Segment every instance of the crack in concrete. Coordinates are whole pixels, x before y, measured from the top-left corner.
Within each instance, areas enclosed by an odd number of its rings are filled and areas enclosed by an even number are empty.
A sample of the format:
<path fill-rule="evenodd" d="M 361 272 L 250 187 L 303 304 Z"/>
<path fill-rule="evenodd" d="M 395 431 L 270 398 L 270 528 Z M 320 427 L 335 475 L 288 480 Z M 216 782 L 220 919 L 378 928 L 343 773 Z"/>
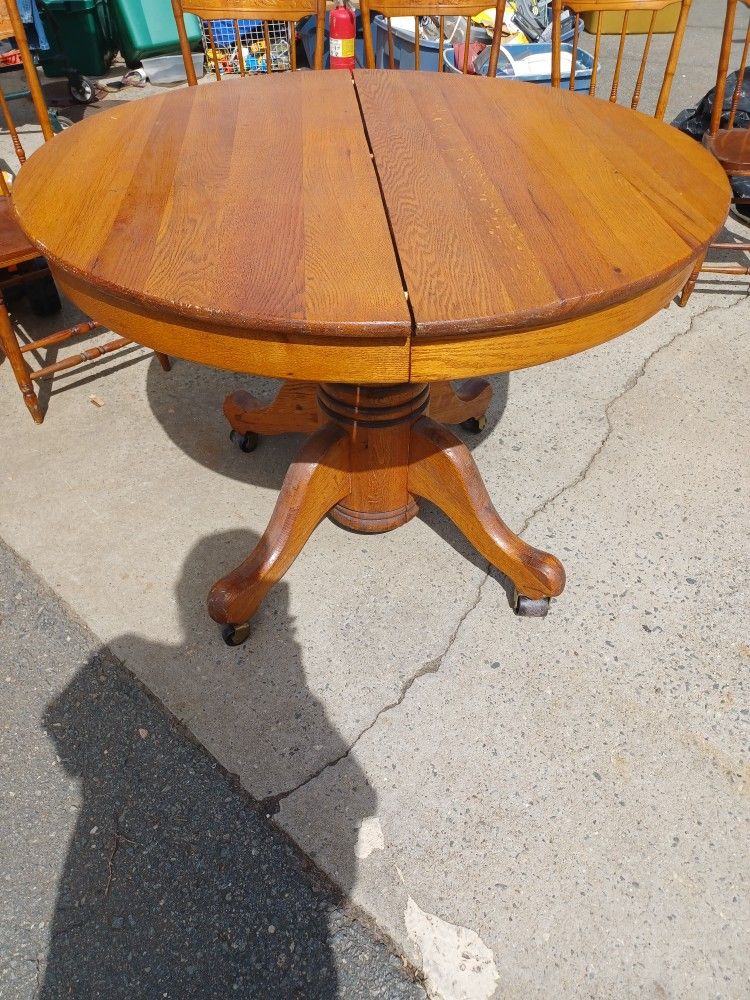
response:
<path fill-rule="evenodd" d="M 481 598 L 482 589 L 489 576 L 487 572 L 477 588 L 475 598 L 462 614 L 450 636 L 443 651 L 423 664 L 402 682 L 397 698 L 381 708 L 368 725 L 364 727 L 342 753 L 322 765 L 314 772 L 292 788 L 268 797 L 260 801 L 259 805 L 267 817 L 277 814 L 281 807 L 281 802 L 298 791 L 349 756 L 359 742 L 378 722 L 385 714 L 399 707 L 416 681 L 427 675 L 439 672 L 443 662 L 453 645 L 461 628 L 468 617 L 476 608 Z"/>
<path fill-rule="evenodd" d="M 487 568 L 477 588 L 474 599 L 462 614 L 442 652 L 422 665 L 402 683 L 398 697 L 380 709 L 370 723 L 360 731 L 356 737 L 341 754 L 323 764 L 314 772 L 292 788 L 261 800 L 259 804 L 268 817 L 280 812 L 281 802 L 315 780 L 327 770 L 335 766 L 348 757 L 360 741 L 378 722 L 384 715 L 400 706 L 416 681 L 425 675 L 439 672 L 445 659 L 455 643 L 464 624 L 480 603 L 484 587 L 492 575 L 493 566 L 487 562 Z M 527 516 L 518 532 L 521 537 L 526 532 L 535 518 L 564 494 L 584 481 L 609 440 L 613 430 L 613 425 L 610 413 L 614 406 L 637 385 L 654 359 L 678 340 L 691 332 L 696 321 L 711 312 L 730 310 L 745 301 L 746 296 L 739 296 L 727 305 L 710 305 L 693 315 L 685 328 L 679 331 L 649 354 L 619 392 L 607 402 L 604 409 L 605 433 L 584 467 L 575 478 L 564 485 L 540 504 Z"/>
<path fill-rule="evenodd" d="M 618 402 L 634 389 L 645 374 L 652 361 L 662 353 L 670 348 L 680 339 L 688 335 L 692 330 L 697 320 L 712 312 L 729 311 L 746 300 L 746 296 L 738 296 L 735 300 L 725 305 L 710 305 L 693 315 L 685 328 L 677 332 L 647 356 L 637 370 L 627 381 L 624 387 L 606 403 L 604 410 L 604 418 L 606 426 L 604 435 L 584 467 L 574 479 L 564 485 L 540 504 L 528 515 L 518 533 L 521 537 L 528 529 L 535 518 L 564 494 L 578 486 L 585 480 L 604 449 L 613 431 L 611 412 Z"/>

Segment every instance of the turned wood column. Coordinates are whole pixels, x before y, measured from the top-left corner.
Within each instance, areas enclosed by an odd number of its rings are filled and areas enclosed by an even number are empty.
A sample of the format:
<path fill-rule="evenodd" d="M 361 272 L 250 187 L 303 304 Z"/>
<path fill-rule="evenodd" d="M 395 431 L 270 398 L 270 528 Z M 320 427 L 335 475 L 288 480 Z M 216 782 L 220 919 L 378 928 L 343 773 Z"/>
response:
<path fill-rule="evenodd" d="M 403 525 L 417 514 L 419 507 L 407 488 L 410 437 L 412 424 L 425 413 L 429 404 L 429 386 L 408 384 L 382 387 L 333 384 L 326 383 L 319 386 L 318 403 L 322 417 L 342 427 L 348 433 L 351 443 L 350 460 L 351 490 L 348 496 L 332 508 L 330 515 L 333 520 L 347 528 L 364 533 L 381 533 Z"/>

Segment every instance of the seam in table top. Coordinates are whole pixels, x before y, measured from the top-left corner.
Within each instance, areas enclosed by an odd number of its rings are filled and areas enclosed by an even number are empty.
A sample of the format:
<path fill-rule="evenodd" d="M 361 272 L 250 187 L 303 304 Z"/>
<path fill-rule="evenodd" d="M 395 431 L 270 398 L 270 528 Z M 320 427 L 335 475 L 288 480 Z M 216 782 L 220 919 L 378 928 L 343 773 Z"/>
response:
<path fill-rule="evenodd" d="M 384 212 L 388 226 L 391 241 L 410 318 L 411 328 L 411 338 L 416 337 L 416 320 L 407 283 L 398 248 L 394 230 L 374 150 L 370 138 L 367 123 L 354 75 L 352 72 L 351 79 L 368 148 L 379 191 Z M 411 349 L 409 355 L 409 382 L 411 379 Z"/>

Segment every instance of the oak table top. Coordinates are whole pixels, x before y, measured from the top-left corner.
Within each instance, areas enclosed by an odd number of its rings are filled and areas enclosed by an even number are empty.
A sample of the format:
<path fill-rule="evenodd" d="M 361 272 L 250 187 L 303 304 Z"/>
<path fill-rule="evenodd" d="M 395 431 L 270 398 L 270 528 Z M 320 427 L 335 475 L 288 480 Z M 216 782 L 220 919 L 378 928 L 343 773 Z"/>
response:
<path fill-rule="evenodd" d="M 253 553 L 212 587 L 207 608 L 232 646 L 248 638 L 252 616 L 325 515 L 347 528 L 372 534 L 392 530 L 413 519 L 423 498 L 441 508 L 487 561 L 515 583 L 517 613 L 542 617 L 565 586 L 560 560 L 516 537 L 494 508 L 467 447 L 446 424 L 481 430 L 492 387 L 476 376 L 457 389 L 448 380 L 525 367 L 579 352 L 638 325 L 670 301 L 723 224 L 731 198 L 727 177 L 718 162 L 696 142 L 654 119 L 583 95 L 534 85 L 445 74 L 357 71 L 284 74 L 194 87 L 106 111 L 55 138 L 29 160 L 13 186 L 13 204 L 21 225 L 47 258 L 57 282 L 84 311 L 123 335 L 168 355 L 285 380 L 276 401 L 264 408 L 244 389 L 231 393 L 223 406 L 235 441 L 250 451 L 260 435 L 306 430 L 310 435 L 289 469 L 268 527 Z"/>
<path fill-rule="evenodd" d="M 58 136 L 30 158 L 14 184 L 13 202 L 20 224 L 48 259 L 58 282 L 83 309 L 124 335 L 168 353 L 240 371 L 291 378 L 399 383 L 508 370 L 570 354 L 633 327 L 663 306 L 724 222 L 730 196 L 725 172 L 701 146 L 667 125 L 603 101 L 541 86 L 445 74 L 357 71 L 283 74 L 184 89 L 104 111 Z"/>

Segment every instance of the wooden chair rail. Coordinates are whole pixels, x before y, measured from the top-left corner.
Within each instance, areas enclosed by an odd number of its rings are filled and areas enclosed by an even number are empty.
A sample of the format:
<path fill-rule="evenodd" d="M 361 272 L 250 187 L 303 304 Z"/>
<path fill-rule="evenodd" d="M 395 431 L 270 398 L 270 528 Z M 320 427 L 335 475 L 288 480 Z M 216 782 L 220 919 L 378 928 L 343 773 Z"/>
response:
<path fill-rule="evenodd" d="M 31 373 L 31 379 L 35 381 L 79 365 L 120 349 L 133 343 L 125 338 L 119 338 L 101 345 L 97 345 L 83 350 L 78 354 L 41 368 Z"/>
<path fill-rule="evenodd" d="M 101 325 L 94 321 L 86 321 L 72 327 L 64 329 L 53 334 L 20 345 L 21 353 L 33 352 L 62 343 L 74 337 L 82 336 L 97 329 L 102 329 Z M 37 372 L 33 372 L 31 375 L 32 380 L 37 377 L 39 377 Z"/>
<path fill-rule="evenodd" d="M 233 5 L 229 3 L 208 4 L 204 3 L 194 3 L 190 0 L 186 0 L 180 4 L 184 13 L 192 13 L 205 20 L 227 19 L 238 20 L 295 20 L 311 15 L 317 15 L 321 5 L 316 1 L 307 3 L 302 0 L 291 3 L 282 2 L 259 7 L 251 5 Z"/>
<path fill-rule="evenodd" d="M 677 0 L 573 0 L 565 3 L 566 7 L 581 14 L 601 11 L 608 12 L 627 12 L 649 11 L 658 12 L 674 4 Z"/>

